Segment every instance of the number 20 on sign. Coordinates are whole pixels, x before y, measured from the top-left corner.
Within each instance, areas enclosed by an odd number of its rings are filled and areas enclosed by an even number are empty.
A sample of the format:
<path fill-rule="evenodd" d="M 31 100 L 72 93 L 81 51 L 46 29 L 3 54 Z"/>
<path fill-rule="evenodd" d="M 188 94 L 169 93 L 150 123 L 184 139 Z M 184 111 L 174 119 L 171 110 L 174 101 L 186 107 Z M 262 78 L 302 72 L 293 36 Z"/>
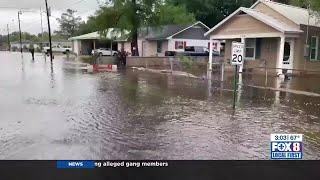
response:
<path fill-rule="evenodd" d="M 232 45 L 232 52 L 231 65 L 243 65 L 244 55 L 244 43 L 237 42 L 233 42 Z"/>

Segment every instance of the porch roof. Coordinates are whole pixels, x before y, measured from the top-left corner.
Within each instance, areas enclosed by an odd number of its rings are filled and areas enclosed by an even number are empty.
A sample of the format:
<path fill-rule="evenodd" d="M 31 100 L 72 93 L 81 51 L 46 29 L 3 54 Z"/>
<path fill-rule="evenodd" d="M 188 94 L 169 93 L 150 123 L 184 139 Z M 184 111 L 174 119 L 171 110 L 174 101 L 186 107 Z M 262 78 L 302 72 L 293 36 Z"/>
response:
<path fill-rule="evenodd" d="M 315 11 L 311 10 L 310 11 L 307 9 L 294 6 L 280 3 L 271 1 L 259 0 L 250 8 L 253 8 L 259 4 L 260 3 L 262 3 L 276 11 L 290 20 L 297 24 L 308 25 L 308 24 L 311 26 L 320 27 L 320 22 L 318 16 L 320 12 Z"/>
<path fill-rule="evenodd" d="M 206 33 L 205 32 L 205 36 L 212 34 L 213 34 L 213 32 L 224 24 L 233 17 L 238 15 L 243 12 L 243 13 L 247 14 L 256 19 L 262 22 L 267 25 L 272 27 L 282 33 L 300 33 L 304 32 L 299 29 L 291 26 L 281 21 L 262 13 L 256 10 L 242 7 L 240 7 L 240 8 L 226 18 Z"/>

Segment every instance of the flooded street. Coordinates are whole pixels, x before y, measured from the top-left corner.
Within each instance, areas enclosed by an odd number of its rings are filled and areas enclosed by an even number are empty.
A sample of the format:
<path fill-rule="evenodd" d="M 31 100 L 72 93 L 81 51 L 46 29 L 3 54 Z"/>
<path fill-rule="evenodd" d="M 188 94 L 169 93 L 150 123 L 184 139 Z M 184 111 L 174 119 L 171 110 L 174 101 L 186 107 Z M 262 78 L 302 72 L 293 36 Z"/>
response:
<path fill-rule="evenodd" d="M 238 96 L 238 107 L 234 113 L 232 109 L 233 92 L 227 89 L 232 89 L 232 78 L 227 79 L 224 85 L 216 82 L 209 83 L 205 80 L 191 79 L 129 70 L 116 73 L 102 73 L 92 74 L 79 71 L 68 71 L 62 69 L 62 56 L 57 56 L 54 61 L 52 70 L 48 57 L 46 63 L 42 54 L 37 54 L 33 63 L 30 54 L 24 54 L 23 60 L 20 53 L 10 53 L 0 52 L 0 159 L 28 160 L 35 159 L 106 159 L 131 160 L 154 159 L 178 160 L 245 159 L 270 159 L 270 133 L 304 133 L 304 159 L 320 159 L 320 98 L 274 91 L 244 87 Z M 314 87 L 316 93 L 319 87 Z"/>

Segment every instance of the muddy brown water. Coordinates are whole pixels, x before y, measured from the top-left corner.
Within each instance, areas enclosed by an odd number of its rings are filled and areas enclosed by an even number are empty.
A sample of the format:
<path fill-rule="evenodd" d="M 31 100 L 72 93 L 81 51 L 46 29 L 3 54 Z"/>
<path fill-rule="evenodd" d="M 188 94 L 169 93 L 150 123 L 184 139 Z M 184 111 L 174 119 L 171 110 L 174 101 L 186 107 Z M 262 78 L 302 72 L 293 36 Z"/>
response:
<path fill-rule="evenodd" d="M 270 159 L 270 133 L 304 133 L 304 159 L 320 159 L 320 98 L 306 96 L 245 87 L 240 92 L 236 112 L 232 111 L 232 92 L 224 89 L 230 89 L 232 84 L 229 79 L 224 85 L 216 82 L 209 83 L 205 80 L 199 80 L 127 70 L 116 73 L 107 73 L 89 74 L 84 72 L 62 70 L 62 58 L 56 57 L 52 69 L 49 61 L 45 62 L 42 55 L 37 54 L 33 63 L 28 54 L 24 54 L 23 59 L 19 53 L 2 53 L 0 55 L 0 155 L 0 159 L 128 159 L 132 160 L 149 159 L 173 159 L 177 160 L 194 159 Z"/>

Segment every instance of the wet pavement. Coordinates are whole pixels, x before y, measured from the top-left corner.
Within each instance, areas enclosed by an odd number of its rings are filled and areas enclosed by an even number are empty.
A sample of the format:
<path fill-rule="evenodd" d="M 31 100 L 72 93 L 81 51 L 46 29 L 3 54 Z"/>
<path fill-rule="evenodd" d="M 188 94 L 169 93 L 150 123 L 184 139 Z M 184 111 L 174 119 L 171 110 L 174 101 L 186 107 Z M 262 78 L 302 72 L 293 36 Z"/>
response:
<path fill-rule="evenodd" d="M 0 159 L 128 159 L 132 160 L 149 159 L 173 159 L 177 160 L 194 159 L 270 159 L 270 133 L 304 133 L 304 159 L 320 159 L 320 98 L 245 87 L 238 94 L 237 111 L 232 111 L 232 92 L 228 90 L 232 87 L 231 79 L 224 84 L 202 80 L 132 71 L 128 70 L 117 73 L 104 73 L 92 74 L 79 71 L 68 71 L 62 69 L 62 57 L 57 56 L 52 67 L 49 61 L 45 62 L 43 55 L 37 54 L 33 63 L 29 54 L 25 54 L 22 61 L 20 53 L 10 53 L 0 52 Z"/>

